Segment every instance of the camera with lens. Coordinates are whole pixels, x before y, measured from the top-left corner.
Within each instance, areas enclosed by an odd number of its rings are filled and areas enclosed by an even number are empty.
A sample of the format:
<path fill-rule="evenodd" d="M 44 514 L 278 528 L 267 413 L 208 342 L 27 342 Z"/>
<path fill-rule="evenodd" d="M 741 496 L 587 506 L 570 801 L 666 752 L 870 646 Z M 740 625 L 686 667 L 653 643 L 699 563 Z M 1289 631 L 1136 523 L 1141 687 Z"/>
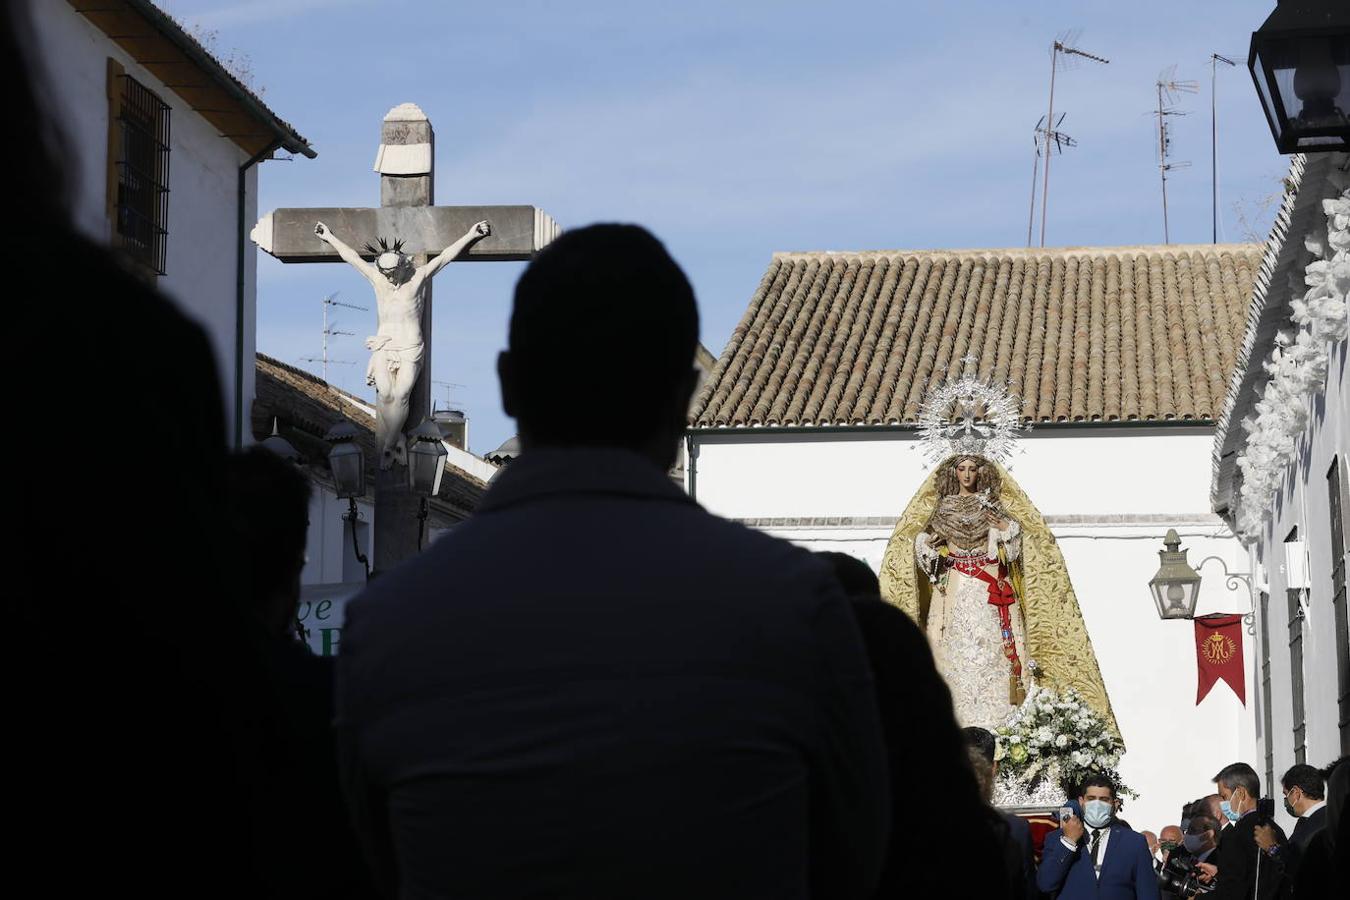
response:
<path fill-rule="evenodd" d="M 1200 881 L 1201 869 L 1193 864 L 1191 858 L 1169 858 L 1158 874 L 1159 889 L 1183 897 L 1207 894 L 1216 888 L 1216 882 L 1204 883 Z"/>

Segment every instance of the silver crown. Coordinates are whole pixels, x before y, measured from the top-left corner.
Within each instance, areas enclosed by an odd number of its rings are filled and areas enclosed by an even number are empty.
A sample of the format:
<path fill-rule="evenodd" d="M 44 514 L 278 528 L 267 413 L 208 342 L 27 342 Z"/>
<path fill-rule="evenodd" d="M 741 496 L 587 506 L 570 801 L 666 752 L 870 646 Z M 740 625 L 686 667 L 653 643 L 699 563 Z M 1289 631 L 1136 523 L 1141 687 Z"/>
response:
<path fill-rule="evenodd" d="M 918 420 L 920 443 L 930 465 L 954 455 L 976 455 L 1002 463 L 1011 457 L 1022 432 L 1027 428 L 1021 420 L 1019 399 L 1002 385 L 986 383 L 971 375 L 966 375 L 931 389 L 920 408 Z"/>

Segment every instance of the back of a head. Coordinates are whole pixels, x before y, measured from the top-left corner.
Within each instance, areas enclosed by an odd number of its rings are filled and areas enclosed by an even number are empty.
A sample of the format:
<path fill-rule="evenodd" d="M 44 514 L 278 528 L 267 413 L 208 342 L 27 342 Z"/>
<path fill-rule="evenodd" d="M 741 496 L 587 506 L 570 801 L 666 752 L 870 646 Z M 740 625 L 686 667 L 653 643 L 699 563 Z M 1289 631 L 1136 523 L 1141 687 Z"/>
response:
<path fill-rule="evenodd" d="M 1199 814 L 1194 816 L 1190 819 L 1186 833 L 1193 835 L 1200 835 L 1209 833 L 1212 839 L 1216 837 L 1219 830 L 1219 824 L 1216 819 L 1208 815 L 1203 814 Z"/>
<path fill-rule="evenodd" d="M 298 574 L 303 565 L 311 490 L 308 480 L 294 465 L 261 446 L 254 446 L 228 457 L 226 470 L 227 490 L 227 522 L 234 550 L 239 554 L 249 577 L 246 583 L 248 612 L 266 622 L 275 622 L 280 615 L 283 628 L 290 612 L 271 608 L 278 599 L 298 590 Z"/>
<path fill-rule="evenodd" d="M 879 578 L 867 563 L 852 555 L 835 551 L 819 551 L 816 555 L 832 567 L 837 581 L 841 584 L 846 595 L 851 598 L 872 597 L 880 598 L 881 591 Z"/>
<path fill-rule="evenodd" d="M 517 417 L 522 435 L 533 445 L 643 448 L 655 438 L 669 436 L 672 442 L 683 426 L 700 322 L 691 284 L 663 245 L 648 231 L 636 225 L 598 224 L 562 234 L 533 260 L 517 282 L 509 334 L 509 380 L 503 375 L 504 400 L 509 414 Z"/>
<path fill-rule="evenodd" d="M 992 765 L 996 755 L 996 739 L 993 733 L 987 729 L 977 726 L 969 726 L 962 729 L 964 735 L 969 746 L 979 751 L 982 756 Z"/>
<path fill-rule="evenodd" d="M 968 760 L 978 786 L 981 796 L 987 804 L 991 801 L 993 796 L 994 780 L 992 761 L 986 758 L 980 748 L 970 744 L 967 748 Z"/>
<path fill-rule="evenodd" d="M 1214 776 L 1212 781 L 1230 791 L 1241 787 L 1253 801 L 1261 797 L 1259 777 L 1253 768 L 1248 764 L 1240 762 L 1227 765 Z"/>

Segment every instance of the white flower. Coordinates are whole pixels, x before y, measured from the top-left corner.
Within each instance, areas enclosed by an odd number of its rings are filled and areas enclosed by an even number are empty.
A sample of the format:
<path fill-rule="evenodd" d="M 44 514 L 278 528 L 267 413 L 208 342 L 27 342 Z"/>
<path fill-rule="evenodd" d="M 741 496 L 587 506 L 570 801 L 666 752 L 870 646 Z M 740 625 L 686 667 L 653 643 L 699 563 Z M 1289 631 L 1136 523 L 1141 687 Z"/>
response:
<path fill-rule="evenodd" d="M 1037 731 L 1036 736 L 1038 743 L 1043 744 L 1048 744 L 1053 741 L 1054 735 L 1051 729 L 1047 726 L 1043 726 Z"/>
<path fill-rule="evenodd" d="M 1055 746 L 1059 748 L 1063 748 L 1067 746 L 1069 741 L 1068 735 L 1060 734 L 1055 739 Z"/>

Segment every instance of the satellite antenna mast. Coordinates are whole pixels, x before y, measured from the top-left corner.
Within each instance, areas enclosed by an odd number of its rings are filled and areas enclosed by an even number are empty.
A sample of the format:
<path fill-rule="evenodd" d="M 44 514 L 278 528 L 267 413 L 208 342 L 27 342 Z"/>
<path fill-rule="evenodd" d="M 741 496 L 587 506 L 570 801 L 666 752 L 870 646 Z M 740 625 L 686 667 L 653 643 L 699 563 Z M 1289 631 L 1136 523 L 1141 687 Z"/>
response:
<path fill-rule="evenodd" d="M 329 307 L 338 306 L 367 312 L 369 308 L 343 302 L 337 300 L 339 293 L 335 292 L 322 299 L 323 307 L 322 357 L 302 357 L 303 362 L 322 362 L 322 376 L 324 381 L 328 383 L 328 366 L 330 362 L 343 365 L 355 365 L 355 361 L 335 360 L 329 360 L 329 338 L 337 336 L 353 336 L 354 332 L 337 330 L 337 321 L 329 323 Z"/>
<path fill-rule="evenodd" d="M 1047 147 L 1047 155 L 1051 145 L 1061 153 L 1067 147 L 1077 146 L 1076 140 L 1058 129 L 1066 115 L 1062 112 L 1053 129 L 1045 127 L 1046 118 L 1042 115 L 1033 132 L 1034 155 L 1033 172 L 1027 239 L 1027 247 L 1031 247 L 1036 204 L 1036 187 L 1042 146 Z"/>
<path fill-rule="evenodd" d="M 1072 32 L 1062 36 L 1052 43 L 1052 63 L 1049 90 L 1049 99 L 1048 110 L 1045 120 L 1048 127 L 1055 122 L 1054 107 L 1055 74 L 1061 63 L 1061 56 L 1067 62 L 1073 57 L 1079 57 L 1102 64 L 1108 64 L 1109 60 L 1089 53 L 1072 45 L 1076 43 L 1078 33 Z M 1050 170 L 1049 137 L 1047 133 L 1047 139 L 1041 203 L 1041 213 L 1040 246 L 1045 247 L 1046 224 Z"/>
<path fill-rule="evenodd" d="M 1198 93 L 1199 85 L 1194 81 L 1179 81 L 1175 79 L 1175 65 L 1161 72 L 1156 83 L 1157 94 L 1158 146 L 1165 244 L 1170 244 L 1167 197 L 1167 172 L 1173 169 L 1190 168 L 1190 162 L 1170 162 L 1170 131 L 1168 117 L 1185 115 L 1188 113 L 1173 106 L 1179 93 Z"/>
<path fill-rule="evenodd" d="M 1210 58 L 1211 76 L 1211 159 L 1212 181 L 1212 243 L 1218 244 L 1217 161 L 1217 130 L 1216 71 L 1218 63 L 1222 63 L 1230 67 L 1237 66 L 1237 61 L 1216 53 L 1212 53 Z"/>
<path fill-rule="evenodd" d="M 466 387 L 465 384 L 433 379 L 431 383 L 441 386 L 445 388 L 445 396 L 446 408 L 449 409 L 452 403 L 452 395 L 453 389 Z"/>

